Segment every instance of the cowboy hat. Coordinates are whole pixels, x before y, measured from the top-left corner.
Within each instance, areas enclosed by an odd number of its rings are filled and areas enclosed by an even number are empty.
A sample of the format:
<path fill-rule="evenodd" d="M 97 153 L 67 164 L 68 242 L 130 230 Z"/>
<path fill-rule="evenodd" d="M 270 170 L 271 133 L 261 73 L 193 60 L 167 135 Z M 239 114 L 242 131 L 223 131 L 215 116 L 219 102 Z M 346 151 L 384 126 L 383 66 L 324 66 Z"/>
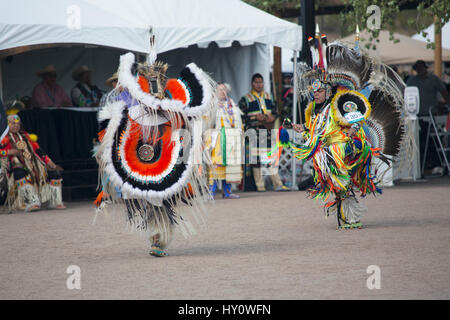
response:
<path fill-rule="evenodd" d="M 117 81 L 118 79 L 118 74 L 116 71 L 112 76 L 108 78 L 105 82 L 106 85 L 112 87 L 112 83 L 113 81 Z"/>
<path fill-rule="evenodd" d="M 417 60 L 413 66 L 412 65 L 413 70 L 417 70 L 418 66 L 421 65 L 426 69 L 428 69 L 429 66 L 427 64 L 424 60 Z"/>
<path fill-rule="evenodd" d="M 46 74 L 55 74 L 56 76 L 56 70 L 54 66 L 55 65 L 48 65 L 43 69 L 37 72 L 36 75 L 40 77 L 41 77 Z"/>
<path fill-rule="evenodd" d="M 72 75 L 73 80 L 78 81 L 79 81 L 81 75 L 86 72 L 90 72 L 93 70 L 91 70 L 85 65 L 84 65 L 80 67 L 73 72 Z"/>

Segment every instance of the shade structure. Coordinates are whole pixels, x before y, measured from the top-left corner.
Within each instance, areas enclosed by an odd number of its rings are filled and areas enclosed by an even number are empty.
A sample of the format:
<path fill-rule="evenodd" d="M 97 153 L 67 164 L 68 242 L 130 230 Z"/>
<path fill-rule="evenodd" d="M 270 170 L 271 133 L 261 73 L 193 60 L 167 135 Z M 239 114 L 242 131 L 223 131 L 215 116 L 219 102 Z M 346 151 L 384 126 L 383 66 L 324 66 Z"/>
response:
<path fill-rule="evenodd" d="M 0 58 L 30 51 L 37 54 L 27 55 L 26 60 L 15 56 L 15 62 L 1 62 L 1 72 L 8 81 L 3 81 L 5 88 L 3 97 L 6 101 L 17 95 L 27 95 L 38 79 L 34 72 L 50 63 L 55 64 L 58 69 L 58 80 L 68 91 L 73 85 L 69 70 L 81 64 L 86 64 L 94 69 L 93 79 L 101 85 L 105 77 L 109 77 L 118 63 L 117 54 L 129 51 L 146 54 L 149 50 L 149 30 L 151 26 L 157 39 L 155 48 L 161 59 L 168 58 L 162 54 L 168 53 L 173 71 L 182 67 L 185 62 L 195 62 L 218 80 L 230 82 L 234 89 L 232 94 L 235 99 L 249 89 L 251 74 L 257 72 L 263 74 L 268 82 L 270 72 L 269 47 L 274 46 L 300 51 L 302 42 L 302 30 L 301 26 L 285 21 L 238 0 L 130 0 L 126 1 L 112 0 L 18 0 L 9 2 L 5 1 L 0 2 Z M 92 52 L 90 58 L 78 50 L 76 46 L 87 48 L 105 47 L 115 49 L 107 52 L 103 50 Z M 59 57 L 50 48 L 60 50 L 65 57 Z M 72 47 L 79 56 L 66 52 Z"/>
<path fill-rule="evenodd" d="M 416 34 L 412 36 L 413 39 L 425 42 L 434 42 L 434 24 L 432 24 L 424 30 L 427 34 L 426 38 L 421 34 L 422 32 Z M 441 30 L 442 46 L 442 48 L 450 49 L 450 22 L 449 22 L 445 24 Z"/>
<path fill-rule="evenodd" d="M 221 47 L 230 46 L 235 41 L 239 41 L 243 46 L 256 42 L 300 51 L 302 42 L 302 30 L 300 26 L 280 19 L 238 0 L 163 0 L 130 0 L 126 1 L 116 0 L 16 0 L 0 2 L 0 51 L 24 46 L 49 44 L 80 43 L 112 47 L 145 53 L 149 51 L 149 30 L 151 26 L 157 38 L 156 51 L 160 53 L 195 44 L 205 47 L 213 40 Z"/>
<path fill-rule="evenodd" d="M 391 65 L 398 64 L 410 64 L 420 59 L 429 62 L 434 61 L 434 50 L 426 48 L 426 43 L 419 41 L 398 33 L 394 33 L 394 39 L 398 39 L 400 40 L 397 44 L 390 40 L 390 36 L 389 31 L 381 30 L 378 38 L 379 42 L 371 42 L 376 45 L 376 50 L 370 49 L 369 53 L 381 59 L 383 63 Z M 365 31 L 360 33 L 360 48 L 365 49 L 365 45 L 370 37 L 368 32 Z M 443 61 L 450 61 L 450 50 L 442 49 Z M 351 35 L 340 40 L 344 42 L 353 43 L 355 38 L 355 35 Z"/>

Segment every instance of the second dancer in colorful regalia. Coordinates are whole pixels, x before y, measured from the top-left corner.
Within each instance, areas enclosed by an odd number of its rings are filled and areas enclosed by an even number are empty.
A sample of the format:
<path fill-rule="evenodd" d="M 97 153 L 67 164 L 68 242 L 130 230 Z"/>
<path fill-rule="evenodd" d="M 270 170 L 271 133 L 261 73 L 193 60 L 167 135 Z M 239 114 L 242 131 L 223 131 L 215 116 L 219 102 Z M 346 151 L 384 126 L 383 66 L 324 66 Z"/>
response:
<path fill-rule="evenodd" d="M 299 72 L 300 96 L 313 98 L 305 111 L 305 124 L 294 124 L 293 129 L 302 134 L 304 143 L 298 144 L 288 142 L 296 158 L 303 161 L 312 160 L 315 186 L 308 191 L 311 198 L 324 200 L 327 214 L 336 213 L 338 228 L 362 228 L 361 218 L 368 209 L 355 197 L 358 193 L 361 197 L 382 192 L 380 182 L 383 174 L 380 163 L 388 168 L 394 156 L 399 152 L 403 139 L 403 122 L 401 114 L 403 103 L 402 93 L 405 85 L 395 72 L 360 51 L 358 46 L 352 47 L 337 42 L 327 45 L 325 36 L 319 37 L 317 31 L 315 39 L 310 37 L 310 42 L 313 59 L 313 69 L 301 64 Z M 375 158 L 382 160 L 376 162 Z"/>

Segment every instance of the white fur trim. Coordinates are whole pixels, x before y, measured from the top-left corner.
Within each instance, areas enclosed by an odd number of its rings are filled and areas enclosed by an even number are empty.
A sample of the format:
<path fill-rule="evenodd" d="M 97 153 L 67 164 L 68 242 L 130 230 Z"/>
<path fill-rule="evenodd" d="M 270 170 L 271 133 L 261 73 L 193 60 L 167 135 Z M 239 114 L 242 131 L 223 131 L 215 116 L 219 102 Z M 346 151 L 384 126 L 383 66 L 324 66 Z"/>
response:
<path fill-rule="evenodd" d="M 201 105 L 193 108 L 185 108 L 186 106 L 180 101 L 164 98 L 166 99 L 158 99 L 151 95 L 142 91 L 135 77 L 130 72 L 132 66 L 135 61 L 135 56 L 131 53 L 126 53 L 120 57 L 120 63 L 118 75 L 118 85 L 127 88 L 132 96 L 140 103 L 156 110 L 159 108 L 166 111 L 177 112 L 183 113 L 188 116 L 199 116 L 204 114 L 209 111 L 210 105 L 213 98 L 213 88 L 207 75 L 198 67 L 193 63 L 191 63 L 186 66 L 196 77 L 202 86 L 203 93 L 203 97 Z"/>
<path fill-rule="evenodd" d="M 189 116 L 200 116 L 204 114 L 209 111 L 211 100 L 212 102 L 213 96 L 212 87 L 206 74 L 194 63 L 191 63 L 186 66 L 195 76 L 200 83 L 202 87 L 203 93 L 203 98 L 200 106 L 198 106 L 191 108 L 186 108 L 186 114 Z"/>
<path fill-rule="evenodd" d="M 130 72 L 132 66 L 135 61 L 135 56 L 131 53 L 126 53 L 120 57 L 120 63 L 118 75 L 118 84 L 128 89 L 132 97 L 142 104 L 147 106 L 156 110 L 160 107 L 163 110 L 174 112 L 182 112 L 184 105 L 179 101 L 168 99 L 164 99 L 160 100 L 151 95 L 144 92 L 140 87 L 136 79 Z"/>

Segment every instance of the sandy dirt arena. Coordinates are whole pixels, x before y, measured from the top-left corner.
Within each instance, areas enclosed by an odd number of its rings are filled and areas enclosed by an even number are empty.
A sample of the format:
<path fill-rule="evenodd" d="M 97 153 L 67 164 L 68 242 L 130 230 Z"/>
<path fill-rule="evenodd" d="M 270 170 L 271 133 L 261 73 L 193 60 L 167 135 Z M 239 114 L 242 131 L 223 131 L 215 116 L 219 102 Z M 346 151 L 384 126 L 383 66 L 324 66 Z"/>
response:
<path fill-rule="evenodd" d="M 125 229 L 122 215 L 107 217 L 99 216 L 93 226 L 94 210 L 90 202 L 69 203 L 66 211 L 41 211 L 33 213 L 0 213 L 0 299 L 450 299 L 450 176 L 422 182 L 404 183 L 385 190 L 383 195 L 376 198 L 371 196 L 363 200 L 370 210 L 363 220 L 364 230 L 337 231 L 335 215 L 326 219 L 319 203 L 306 198 L 306 192 L 264 193 L 241 193 L 241 200 L 217 200 L 209 212 L 207 229 L 188 239 L 177 233 L 168 251 L 168 258 L 152 258 L 148 253 L 149 243 L 137 234 Z M 80 266 L 81 289 L 68 290 L 66 283 L 71 274 L 65 273 L 70 265 Z M 381 288 L 369 290 L 366 281 L 372 275 L 366 272 L 370 265 L 379 266 L 381 274 Z"/>

